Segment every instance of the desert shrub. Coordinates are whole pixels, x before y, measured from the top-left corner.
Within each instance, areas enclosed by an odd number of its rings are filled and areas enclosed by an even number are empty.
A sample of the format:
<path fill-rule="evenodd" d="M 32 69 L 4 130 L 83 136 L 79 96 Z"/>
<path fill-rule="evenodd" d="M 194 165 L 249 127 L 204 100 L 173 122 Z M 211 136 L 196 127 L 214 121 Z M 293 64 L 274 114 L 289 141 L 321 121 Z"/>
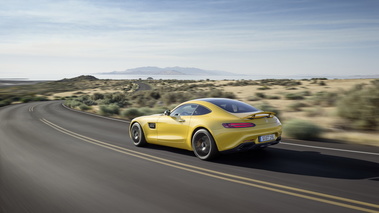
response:
<path fill-rule="evenodd" d="M 265 93 L 258 92 L 254 94 L 256 95 L 256 96 L 260 98 L 266 98 L 266 97 Z"/>
<path fill-rule="evenodd" d="M 143 107 L 138 110 L 141 111 L 144 115 L 155 114 L 161 114 L 166 110 L 162 108 L 157 107 L 159 108 L 151 108 L 147 107 Z"/>
<path fill-rule="evenodd" d="M 118 92 L 114 93 L 107 93 L 103 95 L 103 99 L 97 99 L 96 102 L 99 105 L 109 105 L 113 104 L 118 106 L 120 107 L 124 107 L 130 105 L 128 98 L 125 94 Z M 95 98 L 100 98 L 101 96 L 99 95 Z M 92 99 L 94 99 L 95 97 L 92 96 Z M 134 97 L 139 97 L 138 95 Z"/>
<path fill-rule="evenodd" d="M 109 105 L 101 105 L 99 109 L 100 109 L 100 114 L 105 116 L 118 115 L 119 113 L 120 108 L 116 104 L 113 104 Z"/>
<path fill-rule="evenodd" d="M 122 105 L 127 98 L 126 98 L 125 94 L 117 92 L 118 93 L 113 93 L 112 96 L 111 101 L 112 99 L 112 103 L 116 103 Z"/>
<path fill-rule="evenodd" d="M 179 98 L 178 99 L 178 95 L 175 93 L 167 93 L 165 94 L 164 94 L 162 98 L 165 104 L 168 105 L 175 103 L 177 103 Z"/>
<path fill-rule="evenodd" d="M 234 93 L 230 92 L 223 92 L 222 97 L 224 98 L 235 99 L 236 97 L 236 95 Z"/>
<path fill-rule="evenodd" d="M 160 99 L 161 96 L 159 92 L 157 91 L 149 91 L 151 92 L 147 93 L 149 97 L 150 96 L 152 98 L 157 99 L 155 100 Z"/>
<path fill-rule="evenodd" d="M 104 95 L 100 93 L 95 93 L 91 96 L 92 100 L 94 100 L 95 101 L 100 99 L 104 99 Z"/>
<path fill-rule="evenodd" d="M 70 100 L 66 100 L 64 103 L 67 107 L 74 108 L 79 107 L 82 103 L 76 100 L 72 100 L 68 99 Z"/>
<path fill-rule="evenodd" d="M 320 127 L 310 122 L 302 120 L 297 119 L 294 119 L 290 120 L 284 124 L 284 132 L 290 137 L 303 140 L 309 140 L 318 138 L 323 131 L 324 130 Z"/>
<path fill-rule="evenodd" d="M 218 89 L 212 89 L 209 94 L 210 97 L 219 98 L 223 96 L 223 91 L 222 91 Z"/>
<path fill-rule="evenodd" d="M 323 116 L 325 113 L 324 109 L 322 107 L 318 106 L 314 107 L 313 107 L 305 110 L 305 115 L 309 117 Z"/>
<path fill-rule="evenodd" d="M 314 78 L 310 79 L 312 80 L 311 84 L 318 84 L 322 86 L 321 84 L 326 84 L 324 83 L 318 83 L 318 80 L 322 81 L 325 80 L 329 80 L 326 78 Z"/>
<path fill-rule="evenodd" d="M 91 107 L 85 104 L 81 104 L 80 106 L 79 104 L 79 109 L 83 111 L 86 111 L 91 109 Z"/>
<path fill-rule="evenodd" d="M 274 85 L 287 86 L 287 87 L 300 85 L 303 84 L 299 81 L 294 80 L 290 79 L 264 79 L 260 81 L 261 83 L 261 85 Z"/>
<path fill-rule="evenodd" d="M 230 86 L 242 86 L 253 85 L 257 85 L 259 84 L 255 81 L 249 80 L 239 80 L 231 82 L 230 82 L 225 85 Z"/>
<path fill-rule="evenodd" d="M 256 96 L 250 96 L 246 99 L 249 101 L 258 101 L 262 99 Z"/>
<path fill-rule="evenodd" d="M 23 97 L 22 97 L 20 101 L 23 103 L 29 103 L 27 102 L 33 101 L 33 97 L 31 96 L 25 96 Z"/>
<path fill-rule="evenodd" d="M 11 104 L 12 102 L 11 101 L 7 99 L 8 100 L 4 100 L 0 101 L 0 107 L 6 106 Z"/>
<path fill-rule="evenodd" d="M 268 102 L 263 101 L 263 102 L 257 105 L 257 108 L 262 110 L 265 111 L 274 112 L 279 119 L 281 112 L 281 111 L 268 103 Z"/>
<path fill-rule="evenodd" d="M 33 101 L 48 101 L 49 99 L 45 96 L 37 96 L 33 98 Z"/>
<path fill-rule="evenodd" d="M 338 115 L 350 121 L 354 128 L 365 130 L 377 130 L 379 127 L 379 80 L 374 80 L 376 81 L 372 81 L 372 85 L 364 87 L 365 86 L 356 87 L 348 92 L 338 101 L 337 106 Z"/>
<path fill-rule="evenodd" d="M 89 100 L 91 99 L 83 101 L 84 104 L 88 106 L 98 105 L 97 104 L 97 102 L 93 100 Z"/>
<path fill-rule="evenodd" d="M 131 119 L 135 119 L 133 118 L 138 117 L 146 114 L 144 114 L 144 113 L 137 108 L 131 108 L 127 109 L 123 111 L 122 111 L 121 115 L 126 118 Z"/>
<path fill-rule="evenodd" d="M 322 91 L 317 93 L 312 96 L 312 102 L 314 105 L 318 105 L 326 107 L 335 106 L 339 97 L 340 96 L 336 93 L 334 92 L 326 92 Z"/>
<path fill-rule="evenodd" d="M 111 104 L 111 100 L 107 98 L 103 99 L 100 99 L 95 102 L 99 105 L 107 105 Z"/>
<path fill-rule="evenodd" d="M 256 88 L 259 90 L 270 90 L 271 88 L 267 86 L 263 86 L 263 87 Z"/>
<path fill-rule="evenodd" d="M 306 90 L 304 91 L 302 91 L 298 93 L 299 95 L 306 96 L 311 96 L 312 94 L 310 91 Z"/>
<path fill-rule="evenodd" d="M 268 96 L 265 98 L 270 99 L 281 99 L 281 97 L 279 96 L 271 95 L 273 96 Z"/>
<path fill-rule="evenodd" d="M 298 90 L 298 88 L 294 87 L 286 87 L 286 90 Z"/>
<path fill-rule="evenodd" d="M 304 95 L 303 94 L 295 93 L 289 93 L 285 95 L 285 98 L 288 100 L 302 100 L 304 99 Z"/>
<path fill-rule="evenodd" d="M 293 103 L 288 106 L 288 109 L 291 111 L 299 111 L 303 110 L 300 108 L 307 107 L 308 105 L 302 102 L 297 101 Z"/>

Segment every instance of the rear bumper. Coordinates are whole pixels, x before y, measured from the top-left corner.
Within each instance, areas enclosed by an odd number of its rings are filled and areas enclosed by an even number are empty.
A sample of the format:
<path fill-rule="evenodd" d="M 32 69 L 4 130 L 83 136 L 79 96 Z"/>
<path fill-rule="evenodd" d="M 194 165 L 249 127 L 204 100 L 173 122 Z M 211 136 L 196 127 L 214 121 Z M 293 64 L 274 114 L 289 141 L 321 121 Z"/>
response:
<path fill-rule="evenodd" d="M 220 152 L 222 153 L 229 153 L 242 152 L 256 149 L 263 148 L 270 146 L 275 145 L 281 142 L 281 137 L 278 137 L 275 141 L 271 141 L 266 143 L 261 143 L 257 144 L 254 142 L 249 142 L 243 143 L 232 149 L 227 150 L 223 151 Z"/>

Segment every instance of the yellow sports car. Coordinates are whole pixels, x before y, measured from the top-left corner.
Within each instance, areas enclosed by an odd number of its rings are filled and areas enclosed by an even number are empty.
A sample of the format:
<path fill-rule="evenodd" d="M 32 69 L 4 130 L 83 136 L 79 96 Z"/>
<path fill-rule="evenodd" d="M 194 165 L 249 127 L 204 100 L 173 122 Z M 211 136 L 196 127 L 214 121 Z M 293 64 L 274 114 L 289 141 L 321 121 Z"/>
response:
<path fill-rule="evenodd" d="M 265 112 L 245 103 L 236 100 L 220 98 L 207 98 L 188 101 L 179 105 L 171 111 L 167 110 L 163 114 L 137 117 L 131 121 L 129 134 L 135 146 L 143 146 L 149 143 L 185 149 L 193 151 L 197 157 L 203 160 L 209 160 L 217 156 L 219 152 L 248 150 L 256 148 L 262 148 L 279 143 L 281 139 L 282 129 L 281 123 L 273 112 Z"/>

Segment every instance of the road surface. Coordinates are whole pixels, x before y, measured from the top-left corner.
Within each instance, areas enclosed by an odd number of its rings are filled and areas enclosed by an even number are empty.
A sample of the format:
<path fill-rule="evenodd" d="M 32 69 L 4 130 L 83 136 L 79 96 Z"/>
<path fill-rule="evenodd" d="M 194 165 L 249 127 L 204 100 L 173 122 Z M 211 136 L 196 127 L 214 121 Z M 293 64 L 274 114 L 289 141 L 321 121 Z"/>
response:
<path fill-rule="evenodd" d="M 145 148 L 134 147 L 128 136 L 128 122 L 103 118 L 66 109 L 59 101 L 51 101 L 14 105 L 0 108 L 0 212 L 150 212 L 197 212 L 324 212 L 379 212 L 379 148 L 335 143 L 285 141 L 281 144 L 268 148 L 264 151 L 224 155 L 212 162 L 202 161 L 196 158 L 192 152 L 177 149 L 151 145 Z"/>

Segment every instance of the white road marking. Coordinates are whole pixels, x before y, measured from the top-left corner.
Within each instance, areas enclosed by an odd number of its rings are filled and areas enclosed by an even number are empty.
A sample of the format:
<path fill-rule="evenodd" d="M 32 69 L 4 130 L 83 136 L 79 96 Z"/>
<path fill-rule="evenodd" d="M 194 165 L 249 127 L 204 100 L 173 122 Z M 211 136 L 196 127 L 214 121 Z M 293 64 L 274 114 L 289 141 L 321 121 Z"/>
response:
<path fill-rule="evenodd" d="M 297 146 L 310 148 L 321 149 L 337 151 L 345 152 L 356 153 L 363 154 L 374 155 L 378 155 L 379 157 L 379 153 L 365 152 L 361 151 L 349 150 L 333 148 L 323 147 L 307 145 L 300 144 L 296 144 L 284 142 L 279 143 L 285 145 Z"/>
<path fill-rule="evenodd" d="M 29 112 L 34 112 L 34 107 L 36 106 L 33 106 L 29 107 Z"/>

